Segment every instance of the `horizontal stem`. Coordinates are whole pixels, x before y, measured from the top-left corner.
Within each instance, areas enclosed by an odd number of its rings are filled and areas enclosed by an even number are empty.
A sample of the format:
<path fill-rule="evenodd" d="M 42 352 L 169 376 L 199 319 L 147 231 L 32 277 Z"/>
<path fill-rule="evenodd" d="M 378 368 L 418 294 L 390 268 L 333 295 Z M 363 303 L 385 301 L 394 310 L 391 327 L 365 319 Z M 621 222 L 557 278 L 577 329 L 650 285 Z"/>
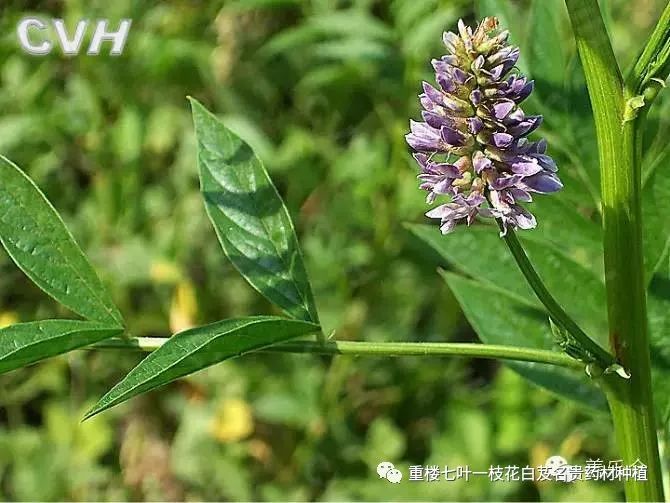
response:
<path fill-rule="evenodd" d="M 331 341 L 323 343 L 310 341 L 294 341 L 271 346 L 258 350 L 262 352 L 303 353 L 331 355 L 368 356 L 396 357 L 401 356 L 433 356 L 437 357 L 448 356 L 522 361 L 549 364 L 579 370 L 584 369 L 584 364 L 562 353 L 553 351 L 511 346 L 473 343 L 387 342 L 383 343 L 351 341 Z M 132 339 L 121 339 L 115 338 L 95 344 L 89 349 L 109 349 L 153 351 L 161 347 L 170 338 L 140 337 Z"/>

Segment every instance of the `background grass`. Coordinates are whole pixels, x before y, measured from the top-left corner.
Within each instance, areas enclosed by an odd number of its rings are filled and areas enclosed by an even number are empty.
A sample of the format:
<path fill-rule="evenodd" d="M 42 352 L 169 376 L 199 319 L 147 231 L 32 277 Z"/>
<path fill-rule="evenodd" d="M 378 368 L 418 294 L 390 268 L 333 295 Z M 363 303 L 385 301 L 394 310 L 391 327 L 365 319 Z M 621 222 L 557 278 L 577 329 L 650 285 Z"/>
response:
<path fill-rule="evenodd" d="M 442 55 L 441 34 L 461 17 L 474 23 L 477 6 L 466 0 L 238 0 L 105 1 L 2 0 L 0 14 L 0 151 L 26 169 L 57 207 L 111 289 L 133 336 L 165 336 L 193 325 L 241 315 L 272 312 L 272 307 L 246 285 L 221 253 L 198 192 L 194 137 L 186 95 L 193 95 L 222 116 L 261 155 L 296 222 L 325 328 L 341 339 L 379 341 L 470 341 L 476 338 L 436 268 L 448 266 L 402 227 L 404 222 L 422 222 L 426 206 L 404 138 L 410 117 L 417 118 L 420 80 L 431 79 L 430 58 Z M 374 467 L 384 459 L 407 470 L 408 465 L 468 465 L 474 470 L 487 470 L 490 465 L 537 465 L 557 453 L 582 466 L 587 458 L 616 459 L 609 419 L 588 413 L 529 384 L 504 367 L 491 362 L 438 359 L 360 359 L 264 354 L 231 361 L 136 399 L 81 425 L 83 412 L 138 362 L 141 355 L 79 351 L 0 377 L 0 497 L 9 500 L 489 500 L 616 500 L 622 496 L 620 483 L 491 483 L 483 476 L 467 482 L 402 483 L 396 487 L 378 479 Z M 543 128 L 570 184 L 566 189 L 568 201 L 597 195 L 596 153 L 583 78 L 565 22 L 549 37 L 526 23 L 530 1 L 483 1 L 481 10 L 506 8 L 514 40 L 525 48 L 520 66 L 536 64 L 538 92 L 527 110 L 559 109 L 572 120 L 567 128 L 557 112 Z M 134 19 L 124 56 L 30 57 L 19 49 L 14 30 L 20 17 L 36 13 L 75 22 L 81 18 Z M 0 256 L 0 325 L 67 315 L 31 284 L 2 252 Z M 618 57 L 627 65 L 641 47 L 664 2 L 660 0 L 602 0 Z"/>

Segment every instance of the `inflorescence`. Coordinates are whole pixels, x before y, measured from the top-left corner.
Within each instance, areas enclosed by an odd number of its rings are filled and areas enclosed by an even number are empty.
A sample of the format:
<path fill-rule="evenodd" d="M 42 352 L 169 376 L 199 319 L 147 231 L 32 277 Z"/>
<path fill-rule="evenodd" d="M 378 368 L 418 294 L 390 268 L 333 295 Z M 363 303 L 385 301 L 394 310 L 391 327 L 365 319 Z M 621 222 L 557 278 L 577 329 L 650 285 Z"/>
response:
<path fill-rule="evenodd" d="M 562 189 L 554 160 L 546 154 L 546 140 L 531 141 L 526 137 L 541 125 L 541 115 L 526 116 L 520 105 L 533 91 L 533 84 L 515 68 L 520 49 L 507 43 L 509 31 L 498 32 L 497 18 L 484 18 L 474 31 L 460 20 L 458 24 L 459 34 L 445 32 L 442 39 L 449 53 L 433 63 L 438 89 L 425 81 L 420 99 L 424 122 L 410 121 L 411 132 L 405 136 L 421 169 L 419 176 L 420 188 L 429 192 L 426 202 L 433 203 L 438 196 L 448 196 L 452 200 L 429 211 L 426 215 L 440 220 L 443 235 L 453 230 L 456 224 L 464 220 L 469 226 L 477 215 L 500 219 L 503 236 L 509 228 L 531 229 L 536 226 L 535 217 L 518 203 L 532 201 L 531 193 L 550 193 Z"/>

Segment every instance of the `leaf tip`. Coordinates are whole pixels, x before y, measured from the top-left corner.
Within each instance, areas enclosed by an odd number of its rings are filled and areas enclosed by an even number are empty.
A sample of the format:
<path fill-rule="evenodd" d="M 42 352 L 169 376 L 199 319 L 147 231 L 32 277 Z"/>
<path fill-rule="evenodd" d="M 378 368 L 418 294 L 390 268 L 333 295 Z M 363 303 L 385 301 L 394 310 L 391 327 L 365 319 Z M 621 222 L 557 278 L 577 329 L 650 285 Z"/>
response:
<path fill-rule="evenodd" d="M 80 422 L 81 423 L 83 423 L 100 413 L 104 409 L 100 409 L 97 405 L 95 406 L 85 413 Z"/>
<path fill-rule="evenodd" d="M 206 108 L 200 101 L 195 98 L 191 96 L 187 96 L 187 100 L 188 100 L 191 106 L 192 111 L 195 115 L 196 112 L 202 113 L 203 112 L 209 112 Z"/>

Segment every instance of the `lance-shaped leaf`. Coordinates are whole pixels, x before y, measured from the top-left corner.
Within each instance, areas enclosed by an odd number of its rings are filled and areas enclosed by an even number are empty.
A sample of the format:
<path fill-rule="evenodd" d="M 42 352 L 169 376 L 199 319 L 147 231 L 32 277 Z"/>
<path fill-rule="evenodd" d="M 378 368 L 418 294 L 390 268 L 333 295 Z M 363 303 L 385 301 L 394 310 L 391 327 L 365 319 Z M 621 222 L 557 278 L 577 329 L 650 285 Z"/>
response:
<path fill-rule="evenodd" d="M 535 306 L 511 295 L 500 289 L 467 279 L 453 273 L 443 273 L 444 277 L 460 304 L 469 322 L 484 343 L 510 345 L 547 350 L 551 350 L 555 345 L 546 313 Z M 516 362 L 507 364 L 525 378 L 544 388 L 594 409 L 606 410 L 604 395 L 585 375 L 570 370 L 545 364 Z"/>
<path fill-rule="evenodd" d="M 10 371 L 47 358 L 74 350 L 122 333 L 122 329 L 96 322 L 72 320 L 47 320 L 37 322 L 19 323 L 0 330 L 0 373 Z"/>
<path fill-rule="evenodd" d="M 234 357 L 303 335 L 319 331 L 319 326 L 308 322 L 265 316 L 231 319 L 199 327 L 176 334 L 158 349 L 146 358 L 100 400 L 87 414 L 87 418 L 138 395 L 166 384 L 174 380 L 225 360 Z"/>
<path fill-rule="evenodd" d="M 253 287 L 292 317 L 317 323 L 318 318 L 313 296 L 291 219 L 283 202 L 261 162 L 249 146 L 227 128 L 198 102 L 191 99 L 198 147 L 198 160 L 201 188 L 208 214 L 224 251 L 234 265 Z"/>
<path fill-rule="evenodd" d="M 52 297 L 76 313 L 88 319 L 118 326 L 122 326 L 122 317 L 102 283 L 56 211 L 32 180 L 9 160 L 0 155 L 0 240 L 13 260 L 35 284 Z"/>

